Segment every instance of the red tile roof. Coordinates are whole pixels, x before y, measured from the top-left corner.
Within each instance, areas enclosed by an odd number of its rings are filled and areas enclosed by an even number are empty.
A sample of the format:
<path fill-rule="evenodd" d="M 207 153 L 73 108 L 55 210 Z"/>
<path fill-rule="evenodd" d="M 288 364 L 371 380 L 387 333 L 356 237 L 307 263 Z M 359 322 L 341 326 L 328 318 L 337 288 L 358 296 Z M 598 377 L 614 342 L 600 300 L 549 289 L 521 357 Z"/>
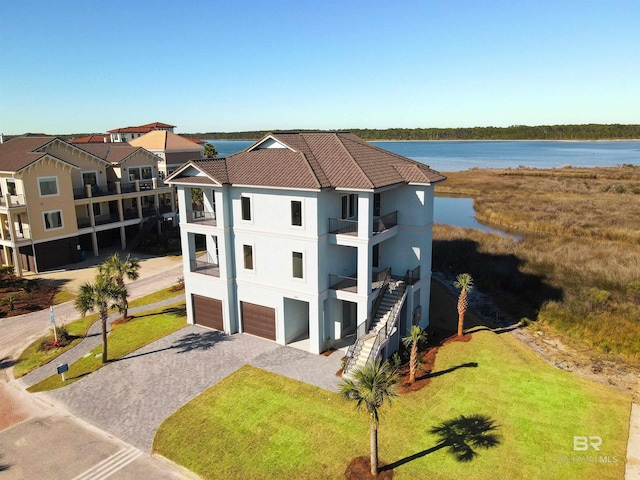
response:
<path fill-rule="evenodd" d="M 219 183 L 272 187 L 317 189 L 322 188 L 355 189 L 374 189 L 401 183 L 429 184 L 444 180 L 444 176 L 423 164 L 374 146 L 350 133 L 277 133 L 266 136 L 248 149 L 224 159 L 190 162 L 186 164 L 197 168 Z M 186 172 L 188 167 L 183 167 L 173 174 L 168 181 L 178 183 L 189 183 L 184 179 L 180 180 L 180 172 Z M 259 148 L 268 139 L 272 139 L 289 148 Z"/>
<path fill-rule="evenodd" d="M 112 130 L 108 130 L 108 133 L 147 133 L 156 129 L 146 126 L 128 126 L 130 127 L 125 127 Z"/>
<path fill-rule="evenodd" d="M 86 136 L 84 137 L 80 137 L 68 140 L 71 143 L 77 144 L 80 143 L 111 143 L 110 135 L 98 134 Z"/>
<path fill-rule="evenodd" d="M 150 127 L 154 129 L 161 128 L 176 128 L 176 126 L 163 123 L 159 122 L 155 122 L 153 123 L 142 125 L 142 127 Z"/>

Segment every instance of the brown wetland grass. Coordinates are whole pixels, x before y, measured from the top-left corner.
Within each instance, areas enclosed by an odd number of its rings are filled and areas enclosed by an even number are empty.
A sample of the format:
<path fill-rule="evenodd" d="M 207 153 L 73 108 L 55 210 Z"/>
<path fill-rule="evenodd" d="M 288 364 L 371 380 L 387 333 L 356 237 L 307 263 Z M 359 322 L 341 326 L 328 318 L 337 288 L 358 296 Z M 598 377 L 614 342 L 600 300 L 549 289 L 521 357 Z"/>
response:
<path fill-rule="evenodd" d="M 603 168 L 567 168 L 548 170 L 527 169 L 495 170 L 477 169 L 447 174 L 449 180 L 435 189 L 440 194 L 464 194 L 473 196 L 478 219 L 514 232 L 522 237 L 520 243 L 505 237 L 472 230 L 438 225 L 434 228 L 434 270 L 455 274 L 465 271 L 471 273 L 479 289 L 492 297 L 496 303 L 518 320 L 524 318 L 548 325 L 557 332 L 579 341 L 604 353 L 619 354 L 631 360 L 640 360 L 640 167 L 623 166 Z"/>

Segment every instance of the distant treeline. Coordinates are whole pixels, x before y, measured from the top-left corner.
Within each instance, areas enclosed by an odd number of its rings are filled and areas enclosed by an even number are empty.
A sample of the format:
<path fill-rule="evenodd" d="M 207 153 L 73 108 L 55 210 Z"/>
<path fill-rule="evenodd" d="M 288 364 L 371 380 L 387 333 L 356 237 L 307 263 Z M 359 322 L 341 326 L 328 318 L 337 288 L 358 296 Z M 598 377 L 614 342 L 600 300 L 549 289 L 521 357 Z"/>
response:
<path fill-rule="evenodd" d="M 640 139 L 640 125 L 604 124 L 585 124 L 581 125 L 550 125 L 536 126 L 516 125 L 508 127 L 437 128 L 403 128 L 334 130 L 337 131 L 349 131 L 366 140 L 601 140 L 624 139 Z M 221 139 L 232 140 L 255 140 L 273 131 L 244 131 L 242 132 L 216 132 L 185 134 L 185 135 L 207 140 Z M 322 130 L 295 130 L 307 132 L 316 132 Z"/>

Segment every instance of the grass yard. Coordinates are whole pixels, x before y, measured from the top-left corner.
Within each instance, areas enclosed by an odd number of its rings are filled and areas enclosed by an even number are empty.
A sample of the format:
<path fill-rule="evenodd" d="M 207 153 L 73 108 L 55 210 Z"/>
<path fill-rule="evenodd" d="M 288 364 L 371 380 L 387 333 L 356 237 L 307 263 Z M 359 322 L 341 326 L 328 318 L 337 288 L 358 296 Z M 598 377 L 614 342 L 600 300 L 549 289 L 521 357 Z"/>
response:
<path fill-rule="evenodd" d="M 434 373 L 445 372 L 434 376 L 426 389 L 400 396 L 384 414 L 380 428 L 380 460 L 394 465 L 395 479 L 460 479 L 527 478 L 564 479 L 623 479 L 631 397 L 551 367 L 509 335 L 480 330 L 475 332 L 470 343 L 449 343 L 438 351 Z M 161 425 L 154 440 L 154 451 L 186 467 L 204 478 L 247 479 L 309 479 L 344 478 L 344 471 L 351 459 L 369 453 L 368 417 L 333 393 L 251 367 L 245 366 L 183 407 Z M 494 448 L 479 451 L 477 457 L 469 462 L 458 462 L 430 431 L 432 427 L 460 416 L 485 415 L 497 424 L 501 442 Z M 600 452 L 574 452 L 573 436 L 600 436 L 603 441 Z"/>
<path fill-rule="evenodd" d="M 125 323 L 113 325 L 108 337 L 108 359 L 115 359 L 123 357 L 173 332 L 178 330 L 186 325 L 186 316 L 185 303 L 181 302 L 172 306 L 156 309 L 132 317 L 132 319 Z M 102 343 L 87 355 L 69 366 L 69 370 L 66 374 L 66 383 L 62 382 L 60 375 L 55 374 L 28 388 L 28 392 L 48 391 L 68 385 L 97 370 L 103 366 L 101 361 Z"/>
<path fill-rule="evenodd" d="M 98 314 L 92 314 L 80 319 L 65 325 L 70 341 L 67 345 L 57 347 L 50 347 L 54 340 L 53 331 L 37 340 L 28 346 L 20 355 L 13 369 L 13 374 L 15 378 L 19 378 L 55 359 L 59 356 L 72 348 L 82 341 L 91 325 L 98 319 Z"/>

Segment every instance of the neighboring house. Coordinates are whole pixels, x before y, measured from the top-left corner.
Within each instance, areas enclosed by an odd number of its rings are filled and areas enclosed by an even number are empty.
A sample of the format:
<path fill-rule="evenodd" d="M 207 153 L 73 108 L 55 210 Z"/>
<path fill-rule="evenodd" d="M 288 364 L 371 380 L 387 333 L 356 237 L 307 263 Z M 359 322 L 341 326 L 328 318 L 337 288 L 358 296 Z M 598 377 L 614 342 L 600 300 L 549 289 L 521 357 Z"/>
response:
<path fill-rule="evenodd" d="M 83 137 L 79 137 L 68 140 L 71 143 L 76 144 L 97 143 L 111 143 L 110 135 L 100 134 L 93 134 Z"/>
<path fill-rule="evenodd" d="M 156 130 L 174 133 L 175 126 L 159 122 L 152 123 L 139 126 L 131 126 L 107 131 L 110 134 L 111 142 L 128 142 L 143 135 Z"/>
<path fill-rule="evenodd" d="M 101 248 L 116 246 L 125 249 L 140 235 L 142 227 L 148 228 L 161 220 L 174 218 L 175 193 L 172 187 L 164 185 L 158 177 L 157 157 L 141 148 L 107 143 L 75 145 L 56 137 L 16 137 L 0 145 L 0 246 L 2 265 L 14 265 L 19 276 L 25 270 L 37 272 L 81 260 L 88 250 L 97 256 Z"/>
<path fill-rule="evenodd" d="M 162 130 L 155 130 L 128 142 L 133 146 L 141 147 L 155 154 L 159 157 L 159 161 L 158 165 L 162 174 L 169 175 L 186 162 L 190 160 L 198 159 L 204 157 L 204 147 L 190 139 Z"/>
<path fill-rule="evenodd" d="M 431 249 L 434 183 L 446 179 L 428 166 L 375 147 L 350 133 L 277 133 L 268 135 L 244 151 L 223 159 L 191 161 L 180 168 L 165 182 L 177 186 L 188 321 L 231 333 L 245 332 L 318 353 L 331 346 L 352 344 L 348 354 L 352 358 L 366 357 L 368 338 L 375 355 L 392 353 L 413 322 L 427 326 L 431 276 Z"/>

